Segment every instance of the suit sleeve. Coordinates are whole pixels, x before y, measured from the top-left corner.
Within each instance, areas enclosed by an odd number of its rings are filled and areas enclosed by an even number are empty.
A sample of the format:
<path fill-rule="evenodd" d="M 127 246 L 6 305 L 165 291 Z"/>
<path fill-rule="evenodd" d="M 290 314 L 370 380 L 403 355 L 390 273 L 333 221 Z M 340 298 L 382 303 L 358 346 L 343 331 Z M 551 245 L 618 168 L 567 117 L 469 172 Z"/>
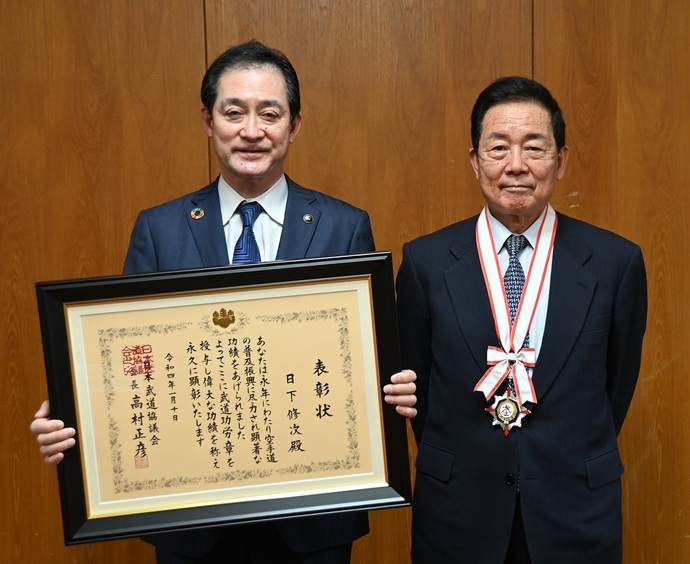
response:
<path fill-rule="evenodd" d="M 640 247 L 635 247 L 623 275 L 615 300 L 608 348 L 607 389 L 614 419 L 616 433 L 620 432 L 631 401 L 638 377 L 640 367 L 643 335 L 645 331 L 647 312 L 647 287 L 645 267 Z"/>
<path fill-rule="evenodd" d="M 129 246 L 123 270 L 123 274 L 156 272 L 158 269 L 158 265 L 154 243 L 149 223 L 145 212 L 141 212 L 138 216 L 131 234 Z"/>
<path fill-rule="evenodd" d="M 396 282 L 398 319 L 400 336 L 402 367 L 414 370 L 417 376 L 417 416 L 410 421 L 418 444 L 421 439 L 428 410 L 428 397 L 429 381 L 432 361 L 431 346 L 431 333 L 429 307 L 426 293 L 418 272 L 418 268 L 413 257 L 413 250 L 409 243 L 403 246 L 403 258 Z"/>

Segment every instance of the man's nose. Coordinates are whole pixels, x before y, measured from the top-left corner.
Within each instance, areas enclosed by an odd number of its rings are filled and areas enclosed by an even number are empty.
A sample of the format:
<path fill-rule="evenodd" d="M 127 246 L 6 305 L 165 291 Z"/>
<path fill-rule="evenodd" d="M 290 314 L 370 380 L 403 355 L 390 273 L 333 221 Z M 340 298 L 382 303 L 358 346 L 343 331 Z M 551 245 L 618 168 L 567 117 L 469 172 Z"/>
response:
<path fill-rule="evenodd" d="M 261 127 L 258 116 L 252 114 L 248 114 L 242 128 L 241 133 L 245 138 L 254 139 L 259 138 L 263 135 L 264 131 Z"/>
<path fill-rule="evenodd" d="M 521 147 L 513 147 L 510 151 L 508 158 L 508 169 L 517 172 L 525 170 L 526 166 L 526 161 L 525 156 Z"/>

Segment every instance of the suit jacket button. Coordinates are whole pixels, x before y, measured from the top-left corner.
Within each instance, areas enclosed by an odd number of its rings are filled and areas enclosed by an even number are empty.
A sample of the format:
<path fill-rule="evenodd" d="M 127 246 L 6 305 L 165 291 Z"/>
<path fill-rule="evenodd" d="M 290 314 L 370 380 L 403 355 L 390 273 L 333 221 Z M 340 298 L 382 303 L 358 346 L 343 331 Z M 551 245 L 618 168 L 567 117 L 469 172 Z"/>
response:
<path fill-rule="evenodd" d="M 516 483 L 516 479 L 514 475 L 511 473 L 507 473 L 504 478 L 505 478 L 505 482 L 507 486 L 512 486 Z"/>

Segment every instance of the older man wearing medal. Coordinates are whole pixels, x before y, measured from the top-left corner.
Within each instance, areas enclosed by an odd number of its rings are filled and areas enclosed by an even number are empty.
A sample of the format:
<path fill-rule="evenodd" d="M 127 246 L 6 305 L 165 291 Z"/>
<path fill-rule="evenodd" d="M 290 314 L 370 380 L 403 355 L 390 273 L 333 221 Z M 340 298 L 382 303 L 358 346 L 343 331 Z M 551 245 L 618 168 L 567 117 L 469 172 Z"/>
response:
<path fill-rule="evenodd" d="M 616 441 L 636 386 L 647 310 L 646 277 L 641 248 L 619 236 L 556 212 L 549 202 L 558 181 L 564 176 L 568 157 L 563 116 L 557 102 L 543 85 L 523 77 L 507 77 L 490 84 L 479 96 L 472 111 L 470 159 L 487 205 L 480 214 L 405 244 L 397 283 L 400 330 L 404 369 L 384 390 L 396 404 L 416 387 L 417 406 L 400 405 L 399 412 L 418 416 L 411 421 L 419 448 L 413 510 L 412 558 L 415 563 L 549 564 L 558 563 L 616 564 L 622 562 L 621 474 L 624 470 Z"/>

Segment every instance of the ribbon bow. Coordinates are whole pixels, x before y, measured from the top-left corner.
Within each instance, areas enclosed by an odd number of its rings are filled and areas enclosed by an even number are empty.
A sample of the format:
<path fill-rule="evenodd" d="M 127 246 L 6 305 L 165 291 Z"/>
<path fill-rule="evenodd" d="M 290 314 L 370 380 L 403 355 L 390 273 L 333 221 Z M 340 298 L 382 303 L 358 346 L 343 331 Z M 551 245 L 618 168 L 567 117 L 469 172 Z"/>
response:
<path fill-rule="evenodd" d="M 514 384 L 517 399 L 521 406 L 525 401 L 536 403 L 536 396 L 531 378 L 526 368 L 533 368 L 536 363 L 536 353 L 534 348 L 524 348 L 516 352 L 507 352 L 498 347 L 491 346 L 487 347 L 487 363 L 490 367 L 484 374 L 475 387 L 473 391 L 481 391 L 488 400 L 506 378 L 511 374 Z"/>

